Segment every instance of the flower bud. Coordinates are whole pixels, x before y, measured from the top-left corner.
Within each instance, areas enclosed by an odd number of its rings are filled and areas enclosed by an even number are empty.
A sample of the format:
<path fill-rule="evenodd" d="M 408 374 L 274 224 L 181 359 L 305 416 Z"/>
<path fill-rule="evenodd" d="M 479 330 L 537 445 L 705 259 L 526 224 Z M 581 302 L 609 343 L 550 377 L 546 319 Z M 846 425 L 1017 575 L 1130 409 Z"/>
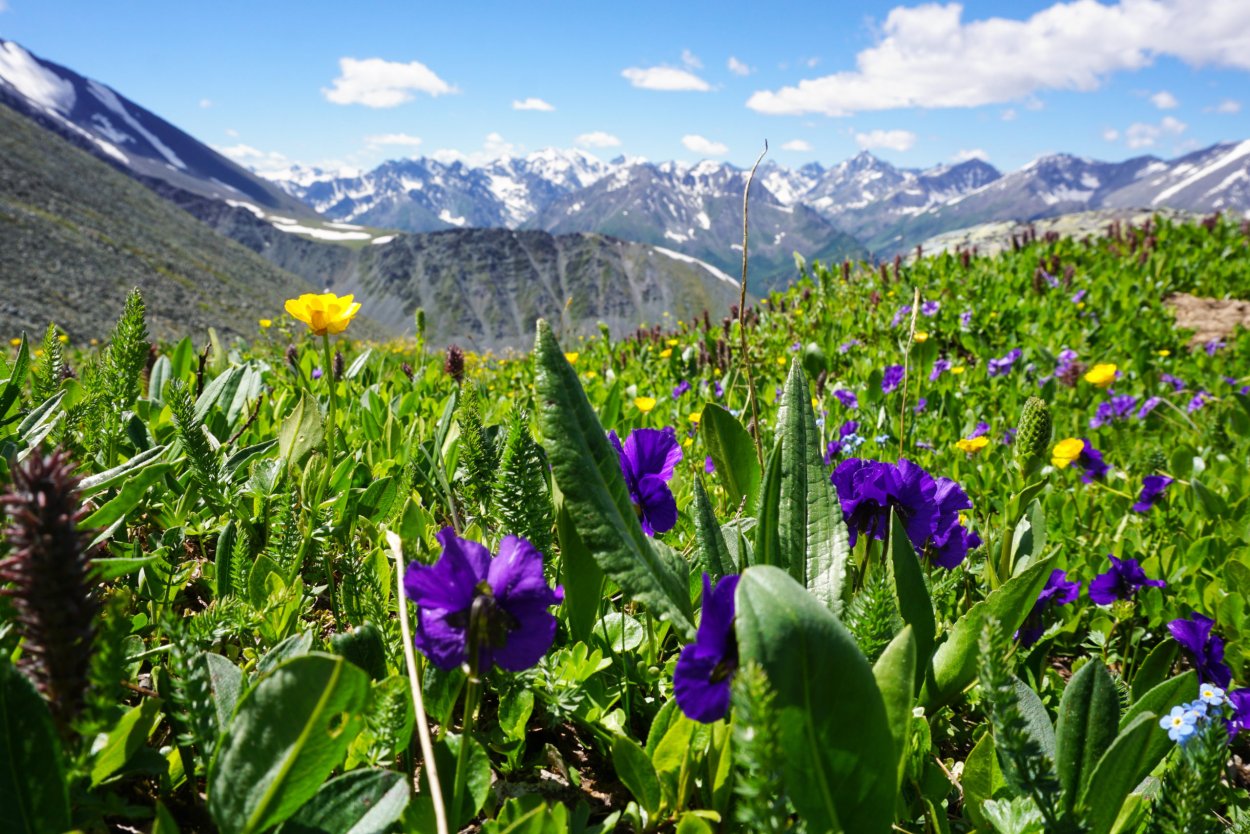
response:
<path fill-rule="evenodd" d="M 1035 473 L 1047 457 L 1052 433 L 1052 418 L 1047 404 L 1038 397 L 1029 397 L 1024 406 L 1018 426 L 1017 434 L 1014 446 L 1017 465 L 1026 478 Z"/>

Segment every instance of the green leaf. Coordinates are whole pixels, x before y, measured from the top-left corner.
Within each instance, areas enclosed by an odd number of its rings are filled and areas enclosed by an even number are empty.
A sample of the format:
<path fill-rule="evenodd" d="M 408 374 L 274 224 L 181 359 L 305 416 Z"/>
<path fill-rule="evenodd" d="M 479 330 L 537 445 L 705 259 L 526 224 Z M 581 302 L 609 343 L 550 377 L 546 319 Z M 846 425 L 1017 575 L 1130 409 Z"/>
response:
<path fill-rule="evenodd" d="M 31 683 L 6 660 L 0 660 L 0 807 L 4 808 L 6 829 L 16 834 L 42 834 L 67 831 L 70 827 L 70 809 L 61 746 L 47 705 Z"/>
<path fill-rule="evenodd" d="M 1025 722 L 1024 730 L 1038 745 L 1044 755 L 1053 760 L 1056 753 L 1056 736 L 1047 709 L 1036 692 L 1019 678 L 1012 678 L 1017 700 L 1017 704 Z"/>
<path fill-rule="evenodd" d="M 173 464 L 163 463 L 143 468 L 127 480 L 118 494 L 90 515 L 81 524 L 81 528 L 107 528 L 124 517 L 138 506 L 149 488 L 173 468 Z"/>
<path fill-rule="evenodd" d="M 93 577 L 100 581 L 110 581 L 114 579 L 136 573 L 145 567 L 155 567 L 165 560 L 159 555 L 139 557 L 119 557 L 93 558 L 90 563 Z"/>
<path fill-rule="evenodd" d="M 334 653 L 352 662 L 368 674 L 373 681 L 384 680 L 388 676 L 385 647 L 381 632 L 372 624 L 367 622 L 345 632 L 335 634 L 330 637 L 331 648 Z"/>
<path fill-rule="evenodd" d="M 16 418 L 8 418 L 8 412 L 20 395 L 30 366 L 30 357 L 26 334 L 23 333 L 16 357 L 11 368 L 10 374 L 0 391 L 0 425 L 4 425 Z"/>
<path fill-rule="evenodd" d="M 1195 672 L 1191 670 L 1160 683 L 1145 693 L 1132 704 L 1119 721 L 1119 729 L 1121 733 L 1140 714 L 1148 712 L 1160 716 L 1167 714 L 1173 708 L 1191 700 L 1198 691 L 1199 683 Z"/>
<path fill-rule="evenodd" d="M 1098 762 L 1078 803 L 1086 812 L 1085 818 L 1093 834 L 1109 834 L 1126 797 L 1158 764 L 1174 744 L 1157 724 L 1158 716 L 1149 711 L 1139 713 L 1119 734 Z"/>
<path fill-rule="evenodd" d="M 916 641 L 912 627 L 908 625 L 904 627 L 886 647 L 873 666 L 873 674 L 882 698 L 894 743 L 900 786 L 904 776 L 906 755 L 911 723 L 915 689 L 915 671 L 917 664 L 917 652 Z"/>
<path fill-rule="evenodd" d="M 208 809 L 223 834 L 252 834 L 281 823 L 312 798 L 346 753 L 347 747 L 363 725 L 363 712 L 369 692 L 368 676 L 345 659 L 321 653 L 311 653 L 291 659 L 266 676 L 244 696 L 219 745 L 208 771 Z"/>
<path fill-rule="evenodd" d="M 561 556 L 560 572 L 565 595 L 559 610 L 566 621 L 573 639 L 583 641 L 588 640 L 598 618 L 602 600 L 604 573 L 579 537 L 561 497 L 557 502 L 556 526 Z"/>
<path fill-rule="evenodd" d="M 126 763 L 145 743 L 160 715 L 160 700 L 146 697 L 136 706 L 127 711 L 109 733 L 103 746 L 96 754 L 90 771 L 91 787 L 95 787 L 121 769 Z"/>
<path fill-rule="evenodd" d="M 1055 763 L 1063 793 L 1063 809 L 1071 813 L 1079 795 L 1086 787 L 1097 763 L 1117 734 L 1119 714 L 1119 701 L 1117 689 L 1105 667 L 1100 661 L 1092 659 L 1073 675 L 1063 693 L 1056 724 Z"/>
<path fill-rule="evenodd" d="M 821 454 L 819 429 L 816 425 L 806 376 L 796 357 L 792 362 L 780 405 L 778 417 L 781 470 L 779 502 L 779 566 L 785 569 L 837 615 L 843 609 L 843 590 L 850 558 L 849 534 L 843 521 L 840 503 L 831 482 Z"/>
<path fill-rule="evenodd" d="M 715 581 L 727 575 L 738 573 L 738 569 L 727 545 L 700 477 L 696 477 L 694 485 L 694 517 L 696 537 L 700 553 L 700 564 Z"/>
<path fill-rule="evenodd" d="M 736 418 L 719 405 L 709 404 L 702 409 L 699 431 L 715 467 L 716 474 L 725 489 L 734 510 L 740 507 L 753 508 L 757 502 L 761 479 L 761 471 L 754 444 L 750 435 Z"/>
<path fill-rule="evenodd" d="M 630 791 L 639 804 L 649 815 L 654 816 L 659 810 L 662 797 L 659 779 L 650 759 L 642 747 L 626 736 L 617 736 L 613 741 L 611 750 L 614 769 L 621 781 Z"/>
<path fill-rule="evenodd" d="M 784 780 L 794 805 L 813 831 L 840 830 L 868 834 L 890 831 L 897 784 L 896 756 L 889 720 L 871 668 L 852 638 L 833 613 L 784 571 L 773 566 L 755 566 L 744 571 L 736 591 L 737 614 L 735 624 L 741 661 L 759 663 L 775 692 L 782 725 L 782 747 L 786 752 Z"/>
<path fill-rule="evenodd" d="M 30 411 L 18 425 L 16 434 L 24 448 L 18 457 L 19 461 L 32 450 L 37 448 L 56 426 L 62 414 L 57 408 L 67 392 L 61 389 Z"/>
<path fill-rule="evenodd" d="M 1005 583 L 971 608 L 952 627 L 946 639 L 934 653 L 931 673 L 926 680 L 920 699 L 925 708 L 936 708 L 952 700 L 975 679 L 977 672 L 978 638 L 985 623 L 990 618 L 998 619 L 1001 628 L 1009 632 L 1015 632 L 1023 622 L 1049 577 L 1055 561 L 1054 555 L 1035 564 Z"/>
<path fill-rule="evenodd" d="M 930 596 L 917 555 L 907 535 L 902 521 L 892 509 L 889 543 L 890 569 L 901 618 L 912 628 L 915 639 L 915 692 L 919 692 L 929 668 L 935 640 L 936 628 L 935 617 Z"/>
<path fill-rule="evenodd" d="M 279 432 L 279 448 L 281 457 L 286 460 L 291 468 L 295 467 L 314 449 L 322 445 L 324 433 L 321 415 L 315 399 L 309 399 L 307 395 L 301 394 L 300 399 L 292 411 L 283 422 Z"/>
<path fill-rule="evenodd" d="M 961 782 L 964 792 L 964 809 L 970 821 L 980 828 L 986 828 L 990 825 L 981 810 L 984 801 L 994 798 L 1006 785 L 997 757 L 993 734 L 987 731 L 966 758 Z"/>
<path fill-rule="evenodd" d="M 310 800 L 279 828 L 276 834 L 383 834 L 399 819 L 408 803 L 411 793 L 404 774 L 386 770 L 358 769 L 334 778 L 325 783 Z"/>
<path fill-rule="evenodd" d="M 1137 669 L 1133 676 L 1131 691 L 1134 703 L 1138 701 L 1148 692 L 1166 679 L 1179 652 L 1179 646 L 1174 640 L 1166 639 L 1153 649 Z M 1154 712 L 1161 712 L 1155 708 Z"/>
<path fill-rule="evenodd" d="M 216 653 L 204 652 L 203 659 L 209 671 L 210 687 L 216 714 L 218 727 L 223 729 L 228 726 L 246 686 L 243 671 L 227 658 Z"/>
<path fill-rule="evenodd" d="M 399 491 L 394 479 L 388 476 L 373 481 L 365 491 L 357 506 L 357 513 L 373 522 L 378 523 L 388 518 L 399 496 Z"/>
<path fill-rule="evenodd" d="M 713 834 L 714 831 L 710 823 L 692 811 L 687 811 L 681 816 L 676 827 L 676 834 Z"/>
<path fill-rule="evenodd" d="M 625 594 L 647 606 L 658 618 L 671 622 L 678 633 L 688 640 L 694 636 L 693 612 L 685 579 L 674 572 L 643 533 L 621 473 L 619 461 L 584 393 L 576 374 L 544 321 L 538 322 L 535 352 L 536 388 L 540 406 L 540 420 L 554 477 L 563 494 L 563 506 L 584 546 L 607 576 L 617 583 Z"/>
<path fill-rule="evenodd" d="M 740 560 L 741 567 L 745 569 L 748 565 L 769 565 L 785 567 L 780 560 L 780 497 L 782 468 L 781 457 L 781 442 L 777 441 L 767 455 L 755 515 L 757 519 L 750 562 Z"/>
<path fill-rule="evenodd" d="M 144 451 L 125 462 L 108 470 L 85 477 L 80 484 L 80 493 L 86 497 L 111 487 L 129 478 L 137 471 L 152 463 L 163 455 L 168 446 L 160 445 Z"/>

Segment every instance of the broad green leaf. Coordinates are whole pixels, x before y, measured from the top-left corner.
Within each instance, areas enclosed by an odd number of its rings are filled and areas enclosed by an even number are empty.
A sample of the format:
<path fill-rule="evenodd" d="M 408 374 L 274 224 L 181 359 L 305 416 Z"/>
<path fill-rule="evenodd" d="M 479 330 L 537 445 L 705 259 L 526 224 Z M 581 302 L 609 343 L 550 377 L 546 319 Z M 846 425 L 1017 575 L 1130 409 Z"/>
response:
<path fill-rule="evenodd" d="M 402 774 L 386 770 L 358 769 L 326 781 L 314 796 L 277 830 L 276 834 L 385 834 L 403 813 L 411 794 L 406 777 Z"/>
<path fill-rule="evenodd" d="M 981 828 L 988 828 L 989 824 L 982 811 L 982 806 L 985 800 L 993 799 L 1006 785 L 998 760 L 992 732 L 986 732 L 975 746 L 966 759 L 961 782 L 964 792 L 964 809 L 970 821 Z"/>
<path fill-rule="evenodd" d="M 70 827 L 70 809 L 61 746 L 47 705 L 26 677 L 5 659 L 0 661 L 0 807 L 4 808 L 5 828 L 15 834 L 42 834 L 67 831 Z"/>
<path fill-rule="evenodd" d="M 913 630 L 915 641 L 915 692 L 919 692 L 929 669 L 936 633 L 936 625 L 931 599 L 920 565 L 918 557 L 907 535 L 902 520 L 891 510 L 890 538 L 888 544 L 888 551 L 890 555 L 890 570 L 901 617 Z"/>
<path fill-rule="evenodd" d="M 379 523 L 388 518 L 399 496 L 399 491 L 394 479 L 388 476 L 373 481 L 366 489 L 357 506 L 357 513 L 375 523 Z"/>
<path fill-rule="evenodd" d="M 1199 684 L 1196 673 L 1191 670 L 1158 684 L 1136 700 L 1119 720 L 1119 729 L 1122 733 L 1132 721 L 1140 714 L 1147 712 L 1162 716 L 1169 713 L 1171 709 L 1197 697 Z"/>
<path fill-rule="evenodd" d="M 90 770 L 91 787 L 95 787 L 121 769 L 132 756 L 144 745 L 160 714 L 160 700 L 145 698 L 136 706 L 127 711 L 108 734 L 102 748 L 96 754 Z"/>
<path fill-rule="evenodd" d="M 163 396 L 165 387 L 172 375 L 172 364 L 168 356 L 161 354 L 154 363 L 149 373 L 147 398 L 163 406 L 164 402 Z"/>
<path fill-rule="evenodd" d="M 696 537 L 700 554 L 700 563 L 714 581 L 728 575 L 737 573 L 738 569 L 729 550 L 700 477 L 696 477 L 694 484 L 694 496 L 693 509 Z"/>
<path fill-rule="evenodd" d="M 220 742 L 208 771 L 208 808 L 223 834 L 253 834 L 281 823 L 312 798 L 343 757 L 352 739 L 363 725 L 363 713 L 369 690 L 367 675 L 345 659 L 315 652 L 291 659 L 274 670 L 245 695 Z"/>
<path fill-rule="evenodd" d="M 658 746 L 670 727 L 682 717 L 675 699 L 670 699 L 660 709 L 652 721 L 646 741 L 645 750 L 649 758 L 653 757 Z"/>
<path fill-rule="evenodd" d="M 1138 714 L 1120 733 L 1098 762 L 1077 805 L 1085 809 L 1085 818 L 1093 834 L 1108 834 L 1118 815 L 1126 797 L 1154 768 L 1175 744 L 1158 725 L 1158 715 L 1145 711 Z"/>
<path fill-rule="evenodd" d="M 15 419 L 8 416 L 9 411 L 20 395 L 30 367 L 30 355 L 26 334 L 23 332 L 16 357 L 10 370 L 10 374 L 0 390 L 0 425 L 4 425 Z"/>
<path fill-rule="evenodd" d="M 535 699 L 533 690 L 524 686 L 510 690 L 506 695 L 501 695 L 498 714 L 499 724 L 506 738 L 512 740 L 521 741 L 525 739 L 527 732 L 527 725 L 533 713 Z"/>
<path fill-rule="evenodd" d="M 987 800 L 983 802 L 982 814 L 990 823 L 997 834 L 1042 834 L 1045 830 L 1043 815 L 1030 797 L 1016 797 L 1009 800 Z"/>
<path fill-rule="evenodd" d="M 534 354 L 541 426 L 554 477 L 563 495 L 563 507 L 583 544 L 607 576 L 630 597 L 646 605 L 658 618 L 671 622 L 678 633 L 690 640 L 695 633 L 687 581 L 672 570 L 643 532 L 622 476 L 619 461 L 582 389 L 578 378 L 545 322 L 539 320 Z"/>
<path fill-rule="evenodd" d="M 265 609 L 269 594 L 266 581 L 270 575 L 282 576 L 281 569 L 274 560 L 265 554 L 261 554 L 256 558 L 248 575 L 248 586 L 246 590 L 246 596 L 249 602 L 254 608 L 261 610 Z"/>
<path fill-rule="evenodd" d="M 719 405 L 707 404 L 702 411 L 699 429 L 704 445 L 713 461 L 716 474 L 726 491 L 733 510 L 744 506 L 749 510 L 755 506 L 761 481 L 761 471 L 754 444 L 750 435 L 736 418 Z"/>
<path fill-rule="evenodd" d="M 333 653 L 343 657 L 352 662 L 368 674 L 373 681 L 384 680 L 388 676 L 385 647 L 381 632 L 372 624 L 367 622 L 361 625 L 331 636 L 330 643 Z"/>
<path fill-rule="evenodd" d="M 1055 730 L 1051 723 L 1048 711 L 1036 692 L 1019 678 L 1012 678 L 1018 707 L 1025 722 L 1024 730 L 1037 744 L 1044 755 L 1053 760 L 1056 753 L 1056 739 Z"/>
<path fill-rule="evenodd" d="M 889 720 L 870 665 L 857 647 L 854 639 L 827 607 L 812 596 L 786 572 L 771 566 L 754 566 L 743 572 L 736 593 L 737 616 L 735 622 L 741 663 L 758 662 L 774 690 L 782 725 L 782 748 L 787 752 L 784 777 L 790 798 L 813 831 L 843 830 L 865 834 L 880 834 L 891 829 L 897 782 L 896 758 Z"/>
<path fill-rule="evenodd" d="M 279 448 L 281 457 L 294 469 L 311 451 L 323 443 L 324 431 L 321 415 L 315 399 L 310 399 L 302 393 L 300 399 L 292 411 L 283 422 L 279 432 Z"/>
<path fill-rule="evenodd" d="M 650 759 L 642 748 L 630 738 L 622 735 L 615 738 L 612 744 L 612 761 L 618 777 L 648 814 L 653 816 L 658 812 L 662 798 L 660 782 Z"/>
<path fill-rule="evenodd" d="M 163 455 L 168 447 L 162 445 L 143 451 L 124 463 L 105 471 L 83 478 L 80 487 L 81 494 L 86 497 L 111 487 L 129 478 L 137 471 L 151 464 Z"/>
<path fill-rule="evenodd" d="M 242 670 L 227 658 L 219 654 L 204 652 L 201 657 L 208 667 L 211 692 L 219 728 L 223 730 L 228 726 L 239 701 L 246 687 L 246 683 Z"/>
<path fill-rule="evenodd" d="M 107 528 L 122 519 L 139 505 L 148 489 L 173 468 L 173 464 L 163 463 L 143 468 L 126 480 L 119 493 L 85 519 L 80 525 L 84 528 Z"/>
<path fill-rule="evenodd" d="M 93 558 L 90 563 L 93 576 L 100 581 L 109 581 L 124 576 L 136 573 L 145 567 L 155 567 L 165 560 L 159 555 L 139 557 L 119 557 Z"/>
<path fill-rule="evenodd" d="M 905 758 L 912 717 L 915 688 L 915 670 L 917 663 L 916 642 L 912 628 L 909 624 L 903 628 L 884 650 L 873 667 L 873 674 L 882 698 L 894 743 L 900 786 L 905 772 Z"/>
<path fill-rule="evenodd" d="M 292 658 L 307 654 L 311 651 L 313 643 L 313 636 L 312 631 L 304 631 L 290 636 L 275 645 L 258 660 L 255 673 L 258 676 L 263 676 Z"/>
<path fill-rule="evenodd" d="M 345 379 L 354 380 L 362 373 L 373 354 L 373 348 L 366 348 L 355 358 L 344 374 Z"/>
<path fill-rule="evenodd" d="M 714 834 L 714 830 L 708 821 L 691 811 L 687 811 L 681 816 L 676 827 L 676 834 Z"/>
<path fill-rule="evenodd" d="M 786 570 L 834 613 L 840 615 L 843 605 L 842 593 L 850 557 L 849 535 L 843 521 L 840 504 L 824 464 L 806 376 L 797 357 L 792 362 L 778 413 L 778 431 L 781 470 L 778 509 L 778 566 Z"/>
<path fill-rule="evenodd" d="M 976 676 L 979 635 L 986 621 L 992 618 L 997 619 L 1002 629 L 1013 634 L 1024 621 L 1049 577 L 1055 561 L 1053 556 L 1037 563 L 1005 583 L 971 608 L 952 627 L 945 641 L 938 646 L 933 658 L 932 671 L 926 681 L 920 700 L 927 708 L 936 708 L 954 699 Z"/>
<path fill-rule="evenodd" d="M 744 569 L 750 565 L 771 565 L 786 568 L 781 562 L 780 527 L 780 496 L 782 467 L 781 458 L 781 444 L 779 440 L 767 454 L 755 515 L 757 519 L 750 562 L 740 559 L 740 567 Z"/>
<path fill-rule="evenodd" d="M 1141 699 L 1145 694 L 1166 680 L 1179 651 L 1179 645 L 1173 639 L 1166 639 L 1152 650 L 1133 675 L 1131 692 L 1135 703 Z M 1157 708 L 1151 711 L 1160 712 Z"/>
<path fill-rule="evenodd" d="M 57 409 L 67 392 L 60 390 L 30 411 L 19 424 L 16 433 L 24 448 L 17 458 L 22 459 L 31 451 L 37 448 L 56 426 L 63 412 Z"/>
<path fill-rule="evenodd" d="M 1077 798 L 1087 785 L 1097 763 L 1117 734 L 1119 715 L 1119 698 L 1115 685 L 1105 667 L 1099 660 L 1092 659 L 1073 675 L 1063 693 L 1056 724 L 1055 763 L 1063 793 L 1063 806 L 1069 812 L 1074 808 Z"/>
<path fill-rule="evenodd" d="M 584 641 L 588 639 L 598 619 L 604 587 L 604 573 L 580 539 L 561 497 L 557 501 L 556 525 L 561 557 L 560 570 L 565 596 L 559 610 L 564 618 L 574 639 Z"/>

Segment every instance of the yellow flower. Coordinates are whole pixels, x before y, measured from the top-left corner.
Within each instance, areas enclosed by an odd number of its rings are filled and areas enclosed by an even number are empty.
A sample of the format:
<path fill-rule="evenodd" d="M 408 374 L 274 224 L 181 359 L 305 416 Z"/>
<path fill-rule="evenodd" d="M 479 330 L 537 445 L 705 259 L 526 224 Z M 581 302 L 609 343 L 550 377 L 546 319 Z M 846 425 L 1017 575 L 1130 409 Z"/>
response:
<path fill-rule="evenodd" d="M 322 294 L 303 294 L 297 299 L 288 299 L 285 304 L 285 310 L 296 319 L 305 323 L 315 335 L 339 334 L 345 330 L 359 311 L 361 305 L 353 300 L 354 295 L 338 296 L 330 291 Z"/>
<path fill-rule="evenodd" d="M 966 369 L 964 365 L 958 365 L 950 368 L 950 372 L 955 375 L 959 375 L 964 373 Z"/>
<path fill-rule="evenodd" d="M 818 409 L 819 407 L 819 403 L 817 398 L 813 397 L 811 401 L 811 402 L 813 409 Z"/>
<path fill-rule="evenodd" d="M 263 329 L 269 329 L 272 325 L 272 319 L 259 319 L 259 326 Z"/>
<path fill-rule="evenodd" d="M 689 415 L 689 420 L 694 423 L 697 424 L 701 421 L 701 412 L 694 412 Z"/>
<path fill-rule="evenodd" d="M 1056 444 L 1053 449 L 1051 463 L 1057 468 L 1065 468 L 1076 460 L 1084 449 L 1084 441 L 1077 438 L 1067 438 Z"/>
<path fill-rule="evenodd" d="M 68 334 L 58 334 L 58 341 L 62 343 L 68 343 L 69 339 Z"/>
<path fill-rule="evenodd" d="M 22 340 L 20 337 L 15 337 L 10 339 L 10 345 L 13 347 L 20 347 Z"/>
<path fill-rule="evenodd" d="M 659 355 L 662 358 L 668 358 L 672 356 L 672 348 L 666 348 L 660 352 Z"/>
<path fill-rule="evenodd" d="M 1157 352 L 1157 356 L 1166 358 L 1171 355 L 1171 351 L 1168 349 L 1162 349 Z"/>
<path fill-rule="evenodd" d="M 34 356 L 37 358 L 41 357 L 45 354 L 42 348 L 38 348 L 34 350 Z"/>
<path fill-rule="evenodd" d="M 579 358 L 579 352 L 567 352 L 563 355 L 570 364 L 576 364 Z"/>
<path fill-rule="evenodd" d="M 929 334 L 924 331 L 916 331 L 914 335 L 915 341 L 921 343 L 925 342 L 929 338 Z"/>
<path fill-rule="evenodd" d="M 585 376 L 588 380 L 597 377 L 597 372 L 593 370 L 586 372 Z"/>
<path fill-rule="evenodd" d="M 1105 388 L 1111 384 L 1116 378 L 1117 366 L 1114 364 L 1106 363 L 1104 364 L 1097 364 L 1089 371 L 1084 376 L 1085 381 L 1101 388 Z"/>
<path fill-rule="evenodd" d="M 684 440 L 682 445 L 687 448 L 692 445 L 693 439 L 687 436 Z"/>
<path fill-rule="evenodd" d="M 777 359 L 777 364 L 781 366 L 783 366 L 787 363 L 785 357 L 779 356 Z"/>
<path fill-rule="evenodd" d="M 958 440 L 956 443 L 957 448 L 968 454 L 974 454 L 987 446 L 989 442 L 989 438 L 983 435 L 973 438 L 966 438 Z"/>
<path fill-rule="evenodd" d="M 644 413 L 650 412 L 655 406 L 657 402 L 656 398 L 642 396 L 644 397 L 636 397 L 634 400 L 634 404 L 638 409 Z"/>
<path fill-rule="evenodd" d="M 1077 302 L 1076 307 L 1079 310 L 1083 310 L 1087 304 L 1083 301 L 1079 301 L 1081 302 Z"/>
<path fill-rule="evenodd" d="M 677 346 L 681 341 L 677 339 L 670 339 L 665 342 L 669 347 L 673 347 Z"/>

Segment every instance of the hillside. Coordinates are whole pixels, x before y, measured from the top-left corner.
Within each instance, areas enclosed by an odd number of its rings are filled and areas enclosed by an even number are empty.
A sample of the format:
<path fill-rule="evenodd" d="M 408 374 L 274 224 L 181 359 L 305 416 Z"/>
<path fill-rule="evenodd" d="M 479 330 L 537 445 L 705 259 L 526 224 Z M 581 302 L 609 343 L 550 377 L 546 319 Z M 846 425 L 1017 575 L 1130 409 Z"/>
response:
<path fill-rule="evenodd" d="M 214 326 L 228 333 L 254 334 L 257 318 L 277 316 L 285 298 L 309 288 L 305 282 L 206 227 L 129 177 L 5 107 L 0 107 L 0 270 L 6 290 L 0 305 L 0 334 L 40 333 L 52 318 L 76 340 L 106 336 L 132 286 L 140 287 L 148 301 L 150 327 L 154 336 L 173 338 Z"/>

